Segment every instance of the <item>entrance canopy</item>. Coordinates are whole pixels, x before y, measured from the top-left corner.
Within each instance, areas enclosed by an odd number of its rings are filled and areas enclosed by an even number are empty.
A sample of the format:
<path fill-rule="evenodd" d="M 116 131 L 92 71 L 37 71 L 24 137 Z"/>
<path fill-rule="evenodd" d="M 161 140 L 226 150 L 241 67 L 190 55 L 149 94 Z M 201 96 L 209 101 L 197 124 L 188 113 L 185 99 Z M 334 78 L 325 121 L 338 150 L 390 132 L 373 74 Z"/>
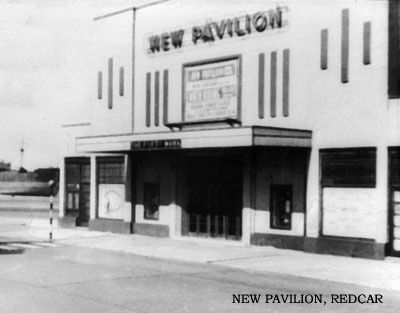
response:
<path fill-rule="evenodd" d="M 79 152 L 94 152 L 144 150 L 163 150 L 182 149 L 205 148 L 238 147 L 265 146 L 308 147 L 311 147 L 312 132 L 309 130 L 304 130 L 280 128 L 255 126 L 249 127 L 237 127 L 218 129 L 196 129 L 177 131 L 156 132 L 150 133 L 98 136 L 78 137 L 76 140 L 76 150 Z"/>

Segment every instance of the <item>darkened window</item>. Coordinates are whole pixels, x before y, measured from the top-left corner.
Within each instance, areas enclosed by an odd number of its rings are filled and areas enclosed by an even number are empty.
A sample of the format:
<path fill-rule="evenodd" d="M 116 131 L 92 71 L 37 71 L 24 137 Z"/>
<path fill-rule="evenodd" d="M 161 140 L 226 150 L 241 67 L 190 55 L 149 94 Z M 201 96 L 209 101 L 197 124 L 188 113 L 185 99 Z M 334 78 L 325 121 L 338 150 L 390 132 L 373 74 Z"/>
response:
<path fill-rule="evenodd" d="M 90 183 L 90 165 L 89 161 L 77 159 L 78 160 L 66 160 L 65 165 L 65 171 L 66 183 L 79 183 L 83 182 L 86 183 Z"/>
<path fill-rule="evenodd" d="M 66 164 L 65 166 L 65 170 L 66 182 L 69 183 L 76 183 L 80 181 L 80 165 L 78 164 Z"/>
<path fill-rule="evenodd" d="M 400 2 L 397 0 L 390 0 L 388 13 L 389 19 L 389 33 L 388 44 L 389 48 L 388 63 L 388 94 L 390 99 L 399 98 L 400 96 L 400 21 L 399 17 L 400 11 Z"/>
<path fill-rule="evenodd" d="M 144 218 L 147 219 L 158 220 L 159 218 L 159 184 L 153 183 L 145 183 L 144 186 Z"/>
<path fill-rule="evenodd" d="M 351 148 L 349 149 L 326 149 L 320 150 L 321 170 L 321 183 L 322 187 L 375 187 L 376 183 L 376 148 Z"/>
<path fill-rule="evenodd" d="M 271 198 L 270 227 L 276 229 L 291 229 L 292 202 L 292 186 L 284 185 L 272 185 L 270 195 Z"/>
<path fill-rule="evenodd" d="M 390 185 L 393 186 L 400 186 L 400 147 L 389 147 L 389 165 L 390 163 L 389 171 Z"/>
<path fill-rule="evenodd" d="M 97 162 L 98 184 L 124 184 L 124 157 L 111 157 L 113 158 L 105 157 L 100 157 L 102 158 L 97 158 Z"/>

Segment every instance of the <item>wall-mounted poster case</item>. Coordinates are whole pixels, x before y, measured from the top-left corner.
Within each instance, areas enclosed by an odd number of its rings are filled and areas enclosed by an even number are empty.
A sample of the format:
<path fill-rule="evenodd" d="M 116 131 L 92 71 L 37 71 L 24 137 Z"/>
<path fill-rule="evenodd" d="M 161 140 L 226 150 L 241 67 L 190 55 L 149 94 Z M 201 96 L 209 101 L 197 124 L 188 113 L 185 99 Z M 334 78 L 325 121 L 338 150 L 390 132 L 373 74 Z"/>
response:
<path fill-rule="evenodd" d="M 184 123 L 227 120 L 240 120 L 241 76 L 241 59 L 238 55 L 234 57 L 187 64 L 183 65 L 183 110 L 182 115 Z"/>

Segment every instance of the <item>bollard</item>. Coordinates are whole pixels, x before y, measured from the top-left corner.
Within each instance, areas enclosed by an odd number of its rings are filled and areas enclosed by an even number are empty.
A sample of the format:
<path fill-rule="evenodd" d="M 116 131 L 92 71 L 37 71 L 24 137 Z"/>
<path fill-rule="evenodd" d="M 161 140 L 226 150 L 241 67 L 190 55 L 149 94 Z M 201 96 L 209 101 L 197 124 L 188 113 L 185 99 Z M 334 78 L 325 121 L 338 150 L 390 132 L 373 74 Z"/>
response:
<path fill-rule="evenodd" d="M 53 237 L 52 231 L 53 225 L 53 197 L 55 182 L 54 180 L 50 180 L 48 184 L 50 189 L 50 206 L 49 219 L 50 225 L 49 236 L 49 240 L 52 241 Z"/>

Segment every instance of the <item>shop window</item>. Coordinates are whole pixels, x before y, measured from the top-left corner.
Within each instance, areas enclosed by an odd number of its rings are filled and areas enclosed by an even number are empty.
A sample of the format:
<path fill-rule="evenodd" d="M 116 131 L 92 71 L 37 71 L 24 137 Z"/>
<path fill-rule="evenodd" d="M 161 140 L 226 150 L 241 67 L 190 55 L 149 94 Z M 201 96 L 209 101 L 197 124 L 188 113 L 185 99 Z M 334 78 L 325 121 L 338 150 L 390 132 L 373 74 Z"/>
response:
<path fill-rule="evenodd" d="M 291 229 L 292 202 L 292 186 L 286 185 L 272 185 L 270 194 L 271 198 L 270 226 L 271 228 L 276 229 Z"/>
<path fill-rule="evenodd" d="M 374 188 L 376 184 L 376 148 L 349 148 L 343 149 L 323 149 L 320 151 L 321 163 L 321 187 L 355 187 Z"/>
<path fill-rule="evenodd" d="M 144 219 L 158 220 L 159 218 L 159 184 L 153 183 L 145 183 L 144 186 Z"/>
<path fill-rule="evenodd" d="M 124 157 L 115 157 L 111 158 L 97 158 L 98 180 L 98 184 L 124 184 Z"/>

